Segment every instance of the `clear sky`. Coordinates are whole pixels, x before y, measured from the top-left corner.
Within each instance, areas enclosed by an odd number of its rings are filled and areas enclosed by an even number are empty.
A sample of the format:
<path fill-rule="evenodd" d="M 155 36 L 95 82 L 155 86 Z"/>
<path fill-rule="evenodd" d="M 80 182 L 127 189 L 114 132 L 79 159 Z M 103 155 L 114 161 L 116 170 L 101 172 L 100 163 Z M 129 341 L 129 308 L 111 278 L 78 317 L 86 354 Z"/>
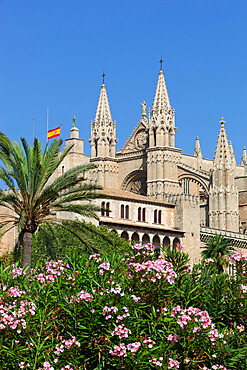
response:
<path fill-rule="evenodd" d="M 96 0 L 92 1 L 76 0 L 0 0 L 0 130 L 15 141 L 24 136 L 31 144 L 33 133 L 33 117 L 35 121 L 35 136 L 46 143 L 46 108 L 49 104 L 49 129 L 62 125 L 61 138 L 69 138 L 69 130 L 72 125 L 72 115 L 76 116 L 81 138 L 85 139 L 85 154 L 90 155 L 88 139 L 90 135 L 90 121 L 94 118 L 101 85 L 103 67 L 106 74 L 105 81 L 113 119 L 117 121 L 118 148 L 121 148 L 141 117 L 141 101 L 145 100 L 151 108 L 157 82 L 161 52 L 164 60 L 164 71 L 171 104 L 176 110 L 176 145 L 187 154 L 193 154 L 196 136 L 200 139 L 203 157 L 213 158 L 221 115 L 225 118 L 228 137 L 232 142 L 238 164 L 240 163 L 243 147 L 247 142 L 247 0 L 154 0 L 146 2 L 138 0 Z"/>

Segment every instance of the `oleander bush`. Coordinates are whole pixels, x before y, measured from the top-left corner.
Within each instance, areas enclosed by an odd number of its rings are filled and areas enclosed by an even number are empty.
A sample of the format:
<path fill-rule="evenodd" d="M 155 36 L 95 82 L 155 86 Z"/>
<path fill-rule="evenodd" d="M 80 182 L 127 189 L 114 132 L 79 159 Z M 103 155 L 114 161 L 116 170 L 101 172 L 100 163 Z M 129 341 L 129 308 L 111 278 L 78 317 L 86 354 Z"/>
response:
<path fill-rule="evenodd" d="M 247 348 L 246 327 L 247 303 L 246 260 L 241 254 L 235 254 L 231 259 L 239 273 L 231 277 L 224 273 L 215 275 L 214 260 L 206 260 L 199 264 L 176 271 L 172 264 L 161 256 L 157 258 L 154 246 L 137 244 L 124 253 L 111 253 L 108 257 L 97 254 L 88 256 L 71 251 L 69 256 L 62 260 L 37 263 L 28 275 L 19 265 L 1 266 L 0 287 L 0 369 L 13 370 L 19 369 L 48 370 L 141 369 L 243 369 L 247 368 L 246 352 Z M 179 259 L 186 261 L 186 256 Z"/>

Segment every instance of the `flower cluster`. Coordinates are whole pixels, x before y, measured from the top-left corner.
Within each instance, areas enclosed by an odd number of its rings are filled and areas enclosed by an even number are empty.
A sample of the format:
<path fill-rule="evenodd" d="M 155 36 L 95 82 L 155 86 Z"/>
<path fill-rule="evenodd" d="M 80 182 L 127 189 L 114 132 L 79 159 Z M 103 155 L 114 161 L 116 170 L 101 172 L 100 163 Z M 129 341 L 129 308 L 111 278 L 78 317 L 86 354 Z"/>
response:
<path fill-rule="evenodd" d="M 131 330 L 130 330 L 123 325 L 125 324 L 121 324 L 120 326 L 119 324 L 111 334 L 112 336 L 117 335 L 120 339 L 123 338 L 127 338 L 130 333 L 131 335 Z"/>
<path fill-rule="evenodd" d="M 74 297 L 75 296 L 71 296 L 70 301 L 70 303 L 73 303 L 75 301 L 79 303 L 80 302 L 83 300 L 86 301 L 91 301 L 93 299 L 93 295 L 89 293 L 87 293 L 83 290 L 81 291 Z"/>
<path fill-rule="evenodd" d="M 138 273 L 141 272 L 141 282 L 144 282 L 145 279 L 150 280 L 153 282 L 156 282 L 156 280 L 165 280 L 172 284 L 174 283 L 174 279 L 177 275 L 173 269 L 171 263 L 167 262 L 164 258 L 161 257 L 154 261 L 150 260 L 140 263 L 130 262 L 129 265 L 130 269 L 132 267 L 134 271 Z"/>
<path fill-rule="evenodd" d="M 69 349 L 74 343 L 77 347 L 80 347 L 80 343 L 77 341 L 75 337 L 73 337 L 69 339 L 68 340 L 64 339 L 60 336 L 59 338 L 62 342 L 62 344 L 60 345 L 56 345 L 54 353 L 57 355 L 64 352 L 65 349 Z"/>
<path fill-rule="evenodd" d="M 13 279 L 14 279 L 22 275 L 26 275 L 26 271 L 25 271 L 20 267 L 16 267 L 18 268 L 13 268 L 11 272 L 12 272 Z"/>
<path fill-rule="evenodd" d="M 243 260 L 247 261 L 247 257 L 246 257 L 241 253 L 236 253 L 228 258 L 230 259 L 229 260 L 233 261 L 237 261 L 238 262 L 242 260 Z"/>
<path fill-rule="evenodd" d="M 171 358 L 169 358 L 169 362 L 168 369 L 174 369 L 172 368 L 176 369 L 179 369 L 180 366 L 178 361 Z"/>
<path fill-rule="evenodd" d="M 89 256 L 89 260 L 93 259 L 94 260 L 97 262 L 100 262 L 101 260 L 100 254 L 93 254 L 95 255 L 91 255 Z"/>
<path fill-rule="evenodd" d="M 173 308 L 171 315 L 173 317 L 177 316 L 177 323 L 181 326 L 179 327 L 183 328 L 191 321 L 195 322 L 203 328 L 207 328 L 211 326 L 211 320 L 207 311 L 201 311 L 201 310 L 197 308 L 191 307 L 188 309 L 182 309 L 178 304 L 177 306 Z"/>
<path fill-rule="evenodd" d="M 148 348 L 150 348 L 150 350 L 153 346 L 154 345 L 157 343 L 149 337 L 146 339 L 142 341 L 144 342 L 142 343 L 147 344 Z"/>
<path fill-rule="evenodd" d="M 157 359 L 153 356 L 152 355 L 152 359 L 149 360 L 149 362 L 155 364 L 157 366 L 161 367 L 162 365 L 163 357 L 159 357 L 159 359 Z"/>
<path fill-rule="evenodd" d="M 32 301 L 28 302 L 27 300 L 21 300 L 19 303 L 17 299 L 12 302 L 7 303 L 0 300 L 0 329 L 4 329 L 8 327 L 12 329 L 17 329 L 17 333 L 21 333 L 21 329 L 25 329 L 27 324 L 25 318 L 26 315 L 31 315 L 31 316 L 35 315 L 35 312 L 36 306 Z"/>
<path fill-rule="evenodd" d="M 39 269 L 41 271 L 37 274 L 34 274 L 32 278 L 31 279 L 31 280 L 35 279 L 39 281 L 40 283 L 47 284 L 53 283 L 57 278 L 64 274 L 65 270 L 70 266 L 64 266 L 63 261 L 59 260 L 57 261 L 53 261 L 47 262 L 45 268 Z M 33 270 L 34 273 L 38 272 L 34 270 Z"/>
<path fill-rule="evenodd" d="M 103 275 L 105 271 L 111 271 L 109 272 L 114 273 L 114 270 L 110 268 L 110 263 L 106 262 L 104 262 L 98 266 L 100 276 L 101 275 Z"/>
<path fill-rule="evenodd" d="M 111 312 L 114 313 L 116 313 L 118 310 L 118 308 L 114 306 L 111 307 L 105 306 L 102 313 L 106 320 L 110 319 L 111 318 L 112 318 Z M 109 315 L 105 315 L 108 313 L 109 313 Z"/>

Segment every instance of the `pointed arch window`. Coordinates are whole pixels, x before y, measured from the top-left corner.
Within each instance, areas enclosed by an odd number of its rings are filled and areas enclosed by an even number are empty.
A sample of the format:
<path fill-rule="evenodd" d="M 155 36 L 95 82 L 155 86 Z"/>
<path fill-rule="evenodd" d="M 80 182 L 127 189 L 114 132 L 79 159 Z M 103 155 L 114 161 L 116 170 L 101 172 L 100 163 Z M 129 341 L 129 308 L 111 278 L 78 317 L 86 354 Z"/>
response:
<path fill-rule="evenodd" d="M 144 207 L 142 210 L 142 221 L 145 222 L 146 220 L 146 210 Z"/>
<path fill-rule="evenodd" d="M 101 216 L 105 216 L 105 202 L 102 202 L 101 205 Z"/>
<path fill-rule="evenodd" d="M 138 210 L 138 221 L 141 221 L 141 207 L 139 207 Z"/>
<path fill-rule="evenodd" d="M 154 210 L 154 223 L 157 223 L 157 210 Z"/>
<path fill-rule="evenodd" d="M 110 213 L 110 204 L 108 201 L 106 204 L 106 216 L 109 217 Z"/>
<path fill-rule="evenodd" d="M 162 212 L 160 209 L 158 212 L 158 223 L 161 224 L 162 222 Z"/>
<path fill-rule="evenodd" d="M 129 219 L 129 205 L 126 205 L 125 210 L 125 218 L 128 219 Z"/>
<path fill-rule="evenodd" d="M 123 218 L 124 218 L 124 206 L 122 203 L 120 211 L 120 217 Z"/>

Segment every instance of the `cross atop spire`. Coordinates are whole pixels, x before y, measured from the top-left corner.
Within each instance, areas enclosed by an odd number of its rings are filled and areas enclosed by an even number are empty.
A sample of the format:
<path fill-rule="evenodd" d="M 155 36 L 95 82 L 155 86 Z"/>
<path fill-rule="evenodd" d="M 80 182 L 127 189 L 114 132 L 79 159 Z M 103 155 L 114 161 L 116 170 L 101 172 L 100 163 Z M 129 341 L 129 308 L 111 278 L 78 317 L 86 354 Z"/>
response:
<path fill-rule="evenodd" d="M 160 70 L 163 70 L 163 61 L 165 60 L 162 59 L 162 55 L 161 53 L 160 66 Z"/>
<path fill-rule="evenodd" d="M 224 117 L 221 117 L 221 121 L 220 122 L 221 126 L 225 127 L 224 126 L 224 124 L 227 122 L 224 121 Z"/>
<path fill-rule="evenodd" d="M 103 69 L 102 79 L 103 77 L 103 85 L 104 83 L 104 79 L 106 75 L 105 74 Z"/>

